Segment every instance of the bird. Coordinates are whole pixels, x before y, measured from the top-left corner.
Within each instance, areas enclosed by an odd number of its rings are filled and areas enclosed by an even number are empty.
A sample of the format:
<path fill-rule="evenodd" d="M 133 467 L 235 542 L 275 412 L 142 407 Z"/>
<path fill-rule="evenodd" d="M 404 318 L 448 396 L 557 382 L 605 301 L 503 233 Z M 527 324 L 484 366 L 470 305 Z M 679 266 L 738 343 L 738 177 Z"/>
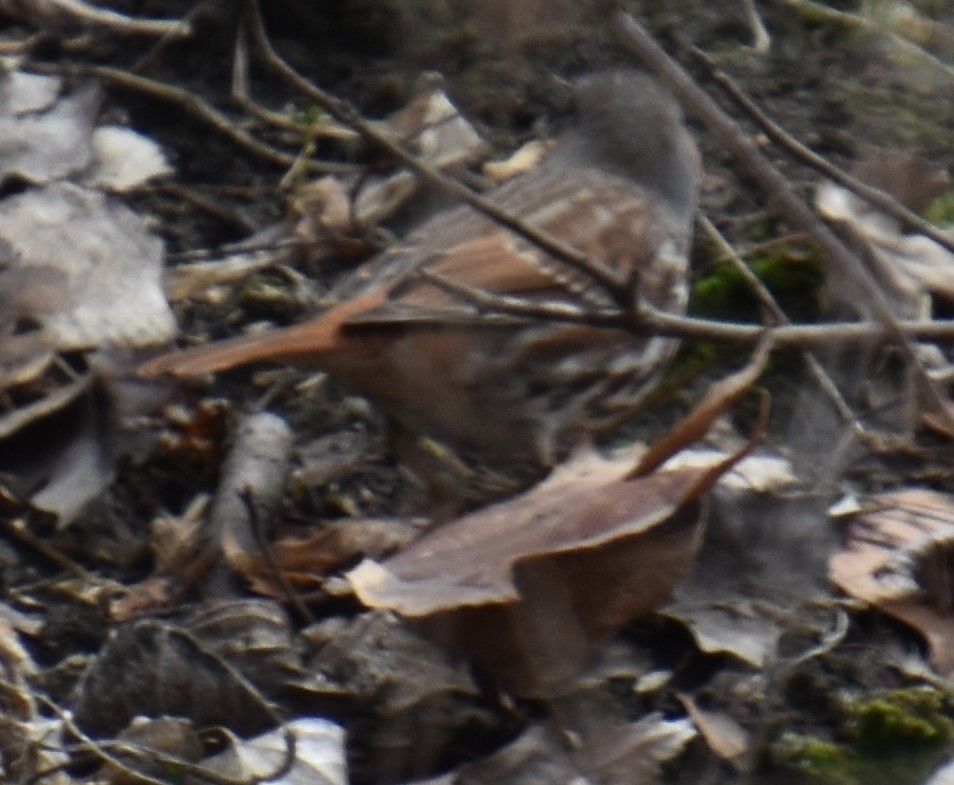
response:
<path fill-rule="evenodd" d="M 445 209 L 423 222 L 399 243 L 366 262 L 331 292 L 330 305 L 303 322 L 261 334 L 242 336 L 163 355 L 140 366 L 140 377 L 188 377 L 267 361 L 323 371 L 374 402 L 404 434 L 446 447 L 452 455 L 502 474 L 544 474 L 578 445 L 609 430 L 637 410 L 674 353 L 677 340 L 582 319 L 533 318 L 532 306 L 573 308 L 584 314 L 618 306 L 618 299 L 598 279 L 466 204 Z M 632 285 L 639 300 L 668 313 L 685 313 L 689 286 L 688 261 L 701 172 L 700 156 L 676 99 L 651 76 L 635 69 L 616 68 L 590 73 L 572 82 L 578 117 L 543 163 L 484 194 L 500 208 L 571 247 Z M 494 301 L 531 305 L 530 317 L 494 313 Z"/>

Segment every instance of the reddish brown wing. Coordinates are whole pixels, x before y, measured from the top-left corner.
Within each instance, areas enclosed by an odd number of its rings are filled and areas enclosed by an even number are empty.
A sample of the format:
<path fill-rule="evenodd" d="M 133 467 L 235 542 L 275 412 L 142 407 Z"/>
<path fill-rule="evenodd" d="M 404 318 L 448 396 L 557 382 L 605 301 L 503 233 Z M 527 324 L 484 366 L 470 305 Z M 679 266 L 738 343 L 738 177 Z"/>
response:
<path fill-rule="evenodd" d="M 552 257 L 531 242 L 466 208 L 448 213 L 410 236 L 408 245 L 393 258 L 388 295 L 379 306 L 348 318 L 347 325 L 398 323 L 412 325 L 417 312 L 423 321 L 433 323 L 444 307 L 449 321 L 459 324 L 464 299 L 428 277 L 432 275 L 463 289 L 557 303 L 571 303 L 584 307 L 610 307 L 616 302 L 590 275 Z M 571 170 L 556 178 L 544 172 L 501 190 L 494 199 L 505 209 L 584 253 L 594 263 L 610 268 L 627 280 L 638 270 L 643 295 L 656 306 L 669 310 L 681 310 L 685 302 L 686 238 L 680 238 L 671 218 L 634 185 L 592 170 Z"/>

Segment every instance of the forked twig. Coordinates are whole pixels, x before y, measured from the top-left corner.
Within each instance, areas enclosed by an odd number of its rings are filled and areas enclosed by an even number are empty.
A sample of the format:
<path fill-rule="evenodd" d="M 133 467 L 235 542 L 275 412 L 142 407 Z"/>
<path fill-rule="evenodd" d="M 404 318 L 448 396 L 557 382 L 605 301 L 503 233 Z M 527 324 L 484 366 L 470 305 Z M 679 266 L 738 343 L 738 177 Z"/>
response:
<path fill-rule="evenodd" d="M 717 228 L 706 216 L 701 216 L 701 224 L 706 233 L 733 267 L 742 277 L 761 303 L 768 311 L 777 326 L 793 324 L 770 292 L 742 260 Z M 803 349 L 802 354 L 810 373 L 842 418 L 859 438 L 867 440 L 867 433 L 838 389 L 834 381 L 815 356 L 810 350 Z"/>
<path fill-rule="evenodd" d="M 566 304 L 537 302 L 517 296 L 508 296 L 453 281 L 430 272 L 422 272 L 421 276 L 459 299 L 462 304 L 430 309 L 426 313 L 417 307 L 404 314 L 396 310 L 363 315 L 348 323 L 353 327 L 407 324 L 447 326 L 512 326 L 544 321 L 554 321 L 649 333 L 694 340 L 752 345 L 767 335 L 771 335 L 774 347 L 798 350 L 829 347 L 835 344 L 874 343 L 892 340 L 895 335 L 883 325 L 873 321 L 864 321 L 801 325 L 789 324 L 771 327 L 755 324 L 734 323 L 668 313 L 642 302 L 636 314 L 617 309 L 585 309 Z M 910 339 L 954 340 L 954 320 L 899 320 L 896 325 Z"/>
<path fill-rule="evenodd" d="M 784 177 L 765 157 L 751 138 L 745 134 L 691 78 L 678 64 L 674 62 L 630 15 L 617 9 L 611 16 L 620 43 L 675 93 L 687 111 L 705 124 L 716 136 L 746 173 L 760 185 L 790 222 L 811 235 L 822 251 L 858 288 L 859 294 L 865 298 L 875 318 L 898 345 L 905 359 L 916 372 L 927 397 L 928 408 L 954 425 L 954 416 L 947 409 L 942 392 L 923 366 L 910 338 L 892 312 L 885 296 L 863 263 L 818 217 L 795 192 Z"/>
<path fill-rule="evenodd" d="M 814 152 L 789 134 L 762 111 L 725 72 L 719 69 L 711 57 L 697 48 L 693 48 L 692 53 L 698 63 L 707 69 L 708 74 L 762 129 L 771 140 L 825 176 L 847 188 L 863 199 L 895 218 L 905 226 L 922 234 L 954 253 L 954 238 L 909 209 L 888 193 L 865 183 L 839 168 Z"/>
<path fill-rule="evenodd" d="M 286 168 L 296 163 L 296 157 L 271 147 L 237 126 L 234 120 L 221 112 L 199 96 L 182 88 L 130 73 L 113 67 L 93 65 L 55 65 L 30 63 L 29 70 L 45 73 L 63 73 L 84 77 L 93 77 L 122 88 L 141 93 L 172 103 L 180 107 L 188 114 L 206 124 L 250 153 L 273 164 Z M 309 170 L 319 173 L 344 173 L 353 171 L 354 167 L 344 164 L 309 161 L 307 165 Z"/>

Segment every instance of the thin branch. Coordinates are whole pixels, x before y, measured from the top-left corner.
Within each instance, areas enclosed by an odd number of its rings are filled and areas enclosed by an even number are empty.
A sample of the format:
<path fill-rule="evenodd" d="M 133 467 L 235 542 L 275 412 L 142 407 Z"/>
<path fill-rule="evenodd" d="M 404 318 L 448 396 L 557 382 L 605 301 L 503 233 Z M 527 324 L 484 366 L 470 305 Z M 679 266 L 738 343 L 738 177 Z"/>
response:
<path fill-rule="evenodd" d="M 645 307 L 642 312 L 648 323 L 661 334 L 698 340 L 747 344 L 755 343 L 766 331 L 773 333 L 775 348 L 798 349 L 829 347 L 836 344 L 897 341 L 898 330 L 906 339 L 925 340 L 954 340 L 954 320 L 898 320 L 892 329 L 873 321 L 830 324 L 793 325 L 768 328 L 759 325 L 726 323 L 721 321 L 676 316 Z"/>
<path fill-rule="evenodd" d="M 234 777 L 217 772 L 208 767 L 159 750 L 132 743 L 112 740 L 97 740 L 85 733 L 75 722 L 70 714 L 49 697 L 37 693 L 37 698 L 60 719 L 67 731 L 79 740 L 79 748 L 85 750 L 98 760 L 114 767 L 133 782 L 155 785 L 168 785 L 169 781 L 167 777 L 159 779 L 131 766 L 125 759 L 130 758 L 159 765 L 169 772 L 177 772 L 179 776 L 188 775 L 215 785 L 256 785 L 275 780 L 287 774 L 295 762 L 297 742 L 293 733 L 286 727 L 286 754 L 278 767 L 262 776 L 255 775 Z M 38 782 L 63 768 L 62 764 L 31 778 L 31 782 Z"/>
<path fill-rule="evenodd" d="M 314 624 L 316 619 L 277 561 L 271 541 L 267 537 L 263 529 L 262 523 L 255 500 L 254 493 L 250 486 L 246 486 L 239 491 L 239 497 L 245 510 L 249 522 L 249 526 L 259 550 L 272 577 L 284 593 L 286 601 L 292 605 L 303 620 L 309 624 Z"/>
<path fill-rule="evenodd" d="M 815 153 L 789 134 L 762 111 L 725 72 L 720 69 L 711 57 L 697 48 L 692 48 L 692 55 L 707 70 L 708 74 L 763 130 L 770 139 L 794 156 L 832 180 L 842 185 L 881 210 L 895 218 L 905 226 L 922 234 L 954 253 L 954 238 L 906 207 L 887 192 L 869 185 L 849 174 Z"/>
<path fill-rule="evenodd" d="M 909 55 L 913 55 L 937 69 L 945 76 L 950 79 L 954 79 L 954 67 L 938 58 L 913 42 L 893 31 L 885 29 L 869 19 L 841 11 L 813 0 L 776 0 L 776 2 L 792 7 L 818 18 L 822 18 L 841 23 L 851 28 L 861 29 L 884 37 L 894 45 Z"/>
<path fill-rule="evenodd" d="M 321 139 L 331 139 L 342 142 L 352 144 L 360 139 L 360 135 L 355 131 L 340 124 L 323 117 L 314 122 L 308 123 L 299 122 L 286 114 L 268 109 L 247 96 L 235 94 L 232 98 L 236 105 L 257 119 L 280 130 L 298 135 L 304 140 Z"/>
<path fill-rule="evenodd" d="M 384 325 L 482 327 L 509 327 L 549 321 L 662 335 L 692 340 L 751 345 L 770 333 L 775 348 L 794 349 L 827 348 L 835 344 L 874 343 L 896 340 L 896 332 L 874 321 L 864 321 L 802 325 L 792 324 L 770 327 L 754 324 L 736 323 L 670 314 L 641 302 L 635 314 L 619 309 L 596 309 L 561 303 L 543 303 L 514 296 L 502 295 L 456 282 L 430 272 L 423 272 L 422 277 L 462 300 L 462 305 L 431 309 L 425 312 L 418 308 L 409 309 L 403 314 L 396 309 L 376 314 L 366 314 L 348 323 L 350 328 L 377 327 Z M 906 338 L 921 340 L 954 341 L 954 320 L 899 320 L 895 325 Z"/>
<path fill-rule="evenodd" d="M 184 89 L 108 66 L 84 65 L 65 66 L 31 63 L 28 69 L 43 73 L 66 73 L 74 76 L 93 77 L 122 88 L 142 93 L 179 106 L 183 111 L 209 126 L 248 152 L 271 163 L 287 168 L 296 162 L 296 157 L 276 149 L 262 142 L 237 126 L 235 120 L 224 114 L 200 97 Z M 354 167 L 350 165 L 324 162 L 308 161 L 308 170 L 320 173 L 341 173 L 354 171 Z"/>
<path fill-rule="evenodd" d="M 37 699 L 42 703 L 59 718 L 66 730 L 79 739 L 83 749 L 92 754 L 97 760 L 114 766 L 117 771 L 133 776 L 135 780 L 152 785 L 167 785 L 163 781 L 152 777 L 142 772 L 132 770 L 125 762 L 108 751 L 104 745 L 91 737 L 80 729 L 73 720 L 71 715 L 50 698 L 41 694 L 36 694 Z M 42 772 L 43 777 L 49 776 L 56 769 Z M 37 777 L 32 777 L 31 782 L 39 781 Z"/>
<path fill-rule="evenodd" d="M 182 20 L 140 19 L 123 15 L 114 11 L 94 7 L 80 0 L 44 0 L 47 5 L 84 23 L 107 27 L 114 32 L 124 34 L 139 34 L 151 36 L 186 38 L 193 34 L 192 25 Z M 42 15 L 42 9 L 33 11 Z"/>

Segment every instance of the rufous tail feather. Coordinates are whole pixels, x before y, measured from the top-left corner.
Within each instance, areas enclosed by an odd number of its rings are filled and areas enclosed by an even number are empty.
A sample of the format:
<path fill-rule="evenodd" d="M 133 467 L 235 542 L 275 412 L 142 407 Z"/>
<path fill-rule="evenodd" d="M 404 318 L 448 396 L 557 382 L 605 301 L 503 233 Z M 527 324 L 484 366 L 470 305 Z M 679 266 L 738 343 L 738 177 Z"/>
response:
<path fill-rule="evenodd" d="M 382 298 L 381 292 L 371 292 L 345 302 L 306 322 L 259 335 L 242 336 L 163 355 L 145 363 L 137 370 L 141 378 L 153 378 L 165 375 L 185 377 L 227 370 L 246 365 L 264 362 L 285 363 L 302 366 L 320 366 L 323 355 L 340 349 L 342 324 L 351 316 L 379 303 Z"/>

